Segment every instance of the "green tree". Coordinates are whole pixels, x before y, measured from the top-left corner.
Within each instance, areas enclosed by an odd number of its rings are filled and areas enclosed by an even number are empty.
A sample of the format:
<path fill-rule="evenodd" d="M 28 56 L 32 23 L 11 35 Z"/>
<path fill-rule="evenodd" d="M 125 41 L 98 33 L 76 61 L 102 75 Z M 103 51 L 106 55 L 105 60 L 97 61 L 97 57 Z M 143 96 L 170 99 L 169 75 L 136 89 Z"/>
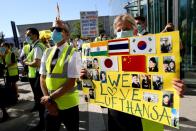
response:
<path fill-rule="evenodd" d="M 70 35 L 72 39 L 74 39 L 78 37 L 79 36 L 81 36 L 80 21 L 77 21 L 73 23 L 72 30 Z"/>
<path fill-rule="evenodd" d="M 104 30 L 104 26 L 103 22 L 99 21 L 98 26 L 99 33 L 101 33 L 99 32 Z M 100 34 L 98 34 L 98 35 L 99 35 Z"/>

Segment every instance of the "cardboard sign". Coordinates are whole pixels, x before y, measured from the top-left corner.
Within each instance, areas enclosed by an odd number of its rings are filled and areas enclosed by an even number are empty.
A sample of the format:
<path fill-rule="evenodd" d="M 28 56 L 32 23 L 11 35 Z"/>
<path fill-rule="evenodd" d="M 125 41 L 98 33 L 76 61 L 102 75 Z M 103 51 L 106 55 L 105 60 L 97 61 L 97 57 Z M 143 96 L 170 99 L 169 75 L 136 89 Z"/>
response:
<path fill-rule="evenodd" d="M 86 101 L 110 108 L 143 118 L 177 128 L 179 128 L 179 96 L 171 83 L 174 78 L 180 78 L 180 50 L 179 31 L 174 32 L 155 34 L 144 36 L 132 37 L 124 39 L 111 40 L 99 42 L 88 43 L 83 45 L 82 56 L 83 67 L 87 68 L 88 72 L 86 79 L 83 80 L 83 88 L 85 99 Z M 107 48 L 103 48 L 104 53 L 99 53 L 100 49 L 107 44 Z M 90 47 L 96 47 L 96 51 L 93 49 Z"/>
<path fill-rule="evenodd" d="M 83 37 L 96 37 L 98 34 L 98 12 L 96 11 L 82 11 L 84 12 L 80 12 L 80 21 L 81 29 L 81 33 Z"/>

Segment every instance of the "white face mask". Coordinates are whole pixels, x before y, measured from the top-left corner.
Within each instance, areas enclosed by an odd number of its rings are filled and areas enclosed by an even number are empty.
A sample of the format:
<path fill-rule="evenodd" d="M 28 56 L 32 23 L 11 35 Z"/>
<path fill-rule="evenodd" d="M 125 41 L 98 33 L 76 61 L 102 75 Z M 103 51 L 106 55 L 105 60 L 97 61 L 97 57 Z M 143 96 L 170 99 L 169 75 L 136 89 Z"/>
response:
<path fill-rule="evenodd" d="M 126 31 L 122 31 L 121 29 L 121 31 L 116 33 L 118 39 L 119 38 L 123 38 L 133 36 L 133 31 L 132 30 Z"/>

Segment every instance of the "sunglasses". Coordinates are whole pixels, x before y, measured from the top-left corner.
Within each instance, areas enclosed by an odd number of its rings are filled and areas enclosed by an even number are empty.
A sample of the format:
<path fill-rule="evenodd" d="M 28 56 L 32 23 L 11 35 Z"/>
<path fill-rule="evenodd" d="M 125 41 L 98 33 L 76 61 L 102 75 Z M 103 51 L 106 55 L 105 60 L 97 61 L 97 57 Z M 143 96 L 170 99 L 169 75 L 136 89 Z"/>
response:
<path fill-rule="evenodd" d="M 61 32 L 65 29 L 58 27 L 53 27 L 49 29 L 53 32 L 55 29 L 57 32 Z"/>

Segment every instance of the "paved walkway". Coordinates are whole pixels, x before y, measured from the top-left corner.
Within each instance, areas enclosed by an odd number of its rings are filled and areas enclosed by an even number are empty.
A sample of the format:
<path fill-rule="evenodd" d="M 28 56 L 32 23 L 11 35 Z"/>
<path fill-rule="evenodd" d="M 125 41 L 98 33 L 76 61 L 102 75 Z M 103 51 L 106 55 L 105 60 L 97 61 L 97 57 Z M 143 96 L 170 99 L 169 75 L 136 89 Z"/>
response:
<path fill-rule="evenodd" d="M 29 129 L 36 125 L 38 121 L 38 113 L 36 112 L 31 113 L 30 110 L 31 110 L 34 103 L 33 100 L 33 96 L 29 83 L 26 83 L 18 82 L 20 96 L 19 98 L 19 102 L 14 106 L 8 108 L 7 110 L 10 116 L 10 119 L 5 122 L 1 123 L 0 124 L 0 131 L 29 131 Z M 107 109 L 105 108 L 102 109 L 100 106 L 98 106 L 86 103 L 83 98 L 82 91 L 80 91 L 80 103 L 79 107 L 80 111 L 80 131 L 107 131 Z M 181 99 L 180 126 L 180 131 L 196 131 L 196 102 L 195 104 L 196 98 L 196 88 L 188 88 L 184 98 Z M 165 131 L 175 131 L 175 129 L 167 127 L 165 127 Z M 62 125 L 61 131 L 63 131 L 64 127 Z M 2 83 L 2 80 L 0 80 L 0 83 Z"/>

